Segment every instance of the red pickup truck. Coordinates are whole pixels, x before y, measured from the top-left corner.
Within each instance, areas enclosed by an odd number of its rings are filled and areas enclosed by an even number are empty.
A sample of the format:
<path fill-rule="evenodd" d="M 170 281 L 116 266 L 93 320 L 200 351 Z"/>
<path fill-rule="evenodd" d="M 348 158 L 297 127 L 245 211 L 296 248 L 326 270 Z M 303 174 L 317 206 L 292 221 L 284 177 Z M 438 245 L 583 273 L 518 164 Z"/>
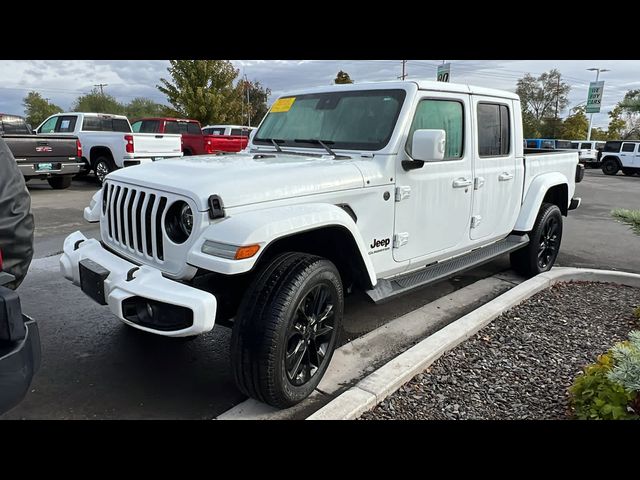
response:
<path fill-rule="evenodd" d="M 197 120 L 172 118 L 166 117 L 141 118 L 131 124 L 133 132 L 166 134 L 173 133 L 182 135 L 182 146 L 183 156 L 194 155 L 212 154 L 218 152 L 236 152 L 241 150 L 246 147 L 248 138 L 244 136 L 230 135 L 209 135 L 202 131 L 201 125 Z"/>

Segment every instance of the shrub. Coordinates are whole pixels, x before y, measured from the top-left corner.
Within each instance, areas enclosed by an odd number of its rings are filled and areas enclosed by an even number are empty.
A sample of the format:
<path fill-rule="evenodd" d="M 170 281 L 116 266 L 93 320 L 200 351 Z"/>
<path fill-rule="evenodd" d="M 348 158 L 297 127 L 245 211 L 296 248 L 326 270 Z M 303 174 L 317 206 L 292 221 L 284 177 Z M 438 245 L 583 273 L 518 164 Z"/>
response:
<path fill-rule="evenodd" d="M 570 389 L 572 404 L 575 417 L 579 419 L 604 419 L 613 420 L 638 418 L 628 411 L 627 407 L 635 400 L 636 394 L 627 390 L 621 385 L 609 379 L 607 374 L 612 371 L 614 358 L 608 353 L 599 356 L 595 364 L 587 366 L 582 374 L 578 376 Z"/>
<path fill-rule="evenodd" d="M 616 344 L 610 351 L 614 362 L 612 369 L 607 374 L 608 379 L 624 387 L 627 391 L 636 392 L 640 392 L 640 331 L 634 331 L 629 334 L 629 341 Z"/>

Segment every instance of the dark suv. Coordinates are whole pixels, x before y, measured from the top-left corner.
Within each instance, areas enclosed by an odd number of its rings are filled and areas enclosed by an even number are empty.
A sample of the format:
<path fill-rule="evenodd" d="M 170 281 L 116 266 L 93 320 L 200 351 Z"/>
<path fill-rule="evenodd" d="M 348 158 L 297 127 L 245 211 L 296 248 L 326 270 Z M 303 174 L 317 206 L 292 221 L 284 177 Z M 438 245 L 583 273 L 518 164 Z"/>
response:
<path fill-rule="evenodd" d="M 41 351 L 38 327 L 35 321 L 22 313 L 19 296 L 14 290 L 22 281 L 29 267 L 33 253 L 34 220 L 30 210 L 30 197 L 23 177 L 11 152 L 4 141 L 0 137 L 0 413 L 7 411 L 23 399 L 29 388 L 33 375 L 39 368 Z"/>

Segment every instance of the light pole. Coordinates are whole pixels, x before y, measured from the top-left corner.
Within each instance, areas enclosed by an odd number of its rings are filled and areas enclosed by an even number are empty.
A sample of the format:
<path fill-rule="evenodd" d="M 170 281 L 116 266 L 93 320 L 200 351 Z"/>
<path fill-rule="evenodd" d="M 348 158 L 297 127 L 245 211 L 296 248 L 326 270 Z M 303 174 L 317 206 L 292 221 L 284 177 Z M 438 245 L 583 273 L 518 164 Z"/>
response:
<path fill-rule="evenodd" d="M 595 82 L 596 81 L 597 82 L 599 78 L 599 74 L 602 72 L 606 72 L 611 70 L 607 69 L 595 68 L 589 68 L 588 71 L 596 71 L 597 73 Z M 591 113 L 590 116 L 589 125 L 587 135 L 587 141 L 590 141 L 592 126 L 593 117 L 593 113 Z"/>

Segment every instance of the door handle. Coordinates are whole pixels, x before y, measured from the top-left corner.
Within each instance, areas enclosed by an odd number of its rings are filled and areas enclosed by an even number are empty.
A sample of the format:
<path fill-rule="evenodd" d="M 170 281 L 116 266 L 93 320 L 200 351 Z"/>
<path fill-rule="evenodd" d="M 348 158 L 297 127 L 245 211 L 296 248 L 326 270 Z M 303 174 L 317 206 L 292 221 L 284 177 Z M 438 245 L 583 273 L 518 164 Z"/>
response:
<path fill-rule="evenodd" d="M 499 175 L 498 179 L 500 180 L 498 181 L 508 181 L 513 179 L 514 177 L 514 175 L 507 172 L 503 172 L 503 173 Z"/>
<path fill-rule="evenodd" d="M 472 185 L 473 181 L 462 177 L 453 181 L 453 188 L 466 188 Z"/>

